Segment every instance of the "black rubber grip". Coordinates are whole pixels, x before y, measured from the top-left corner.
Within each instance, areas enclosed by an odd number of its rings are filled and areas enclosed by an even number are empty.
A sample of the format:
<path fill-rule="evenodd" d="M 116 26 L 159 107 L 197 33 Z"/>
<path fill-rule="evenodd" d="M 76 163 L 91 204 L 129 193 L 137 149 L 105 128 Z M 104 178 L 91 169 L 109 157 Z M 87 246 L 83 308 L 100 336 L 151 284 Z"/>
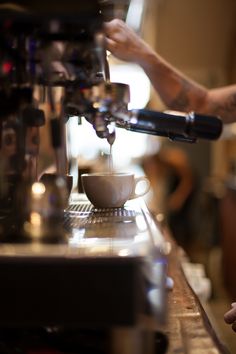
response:
<path fill-rule="evenodd" d="M 129 130 L 167 137 L 168 137 L 174 140 L 179 140 L 194 141 L 199 138 L 201 139 L 214 140 L 218 139 L 221 134 L 223 125 L 221 120 L 219 117 L 197 114 L 193 112 L 188 114 L 175 114 L 142 109 L 140 110 L 134 111 L 134 115 L 135 119 L 131 119 L 127 128 Z"/>

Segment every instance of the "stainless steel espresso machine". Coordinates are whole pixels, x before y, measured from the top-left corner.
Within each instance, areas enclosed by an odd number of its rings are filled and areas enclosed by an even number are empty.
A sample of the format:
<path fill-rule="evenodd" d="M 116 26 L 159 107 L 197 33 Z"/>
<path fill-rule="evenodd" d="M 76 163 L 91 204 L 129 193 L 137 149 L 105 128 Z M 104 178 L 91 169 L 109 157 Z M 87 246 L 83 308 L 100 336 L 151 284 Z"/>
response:
<path fill-rule="evenodd" d="M 65 124 L 71 116 L 85 117 L 93 126 L 99 138 L 107 139 L 109 144 L 114 143 L 116 126 L 130 130 L 167 137 L 173 140 L 195 142 L 198 138 L 216 139 L 221 135 L 222 123 L 218 117 L 206 117 L 193 113 L 188 114 L 156 112 L 145 110 L 128 111 L 129 95 L 129 86 L 110 82 L 102 25 L 107 11 L 111 11 L 111 0 L 77 0 L 37 2 L 19 0 L 11 3 L 0 1 L 0 211 L 0 273 L 1 285 L 0 348 L 4 346 L 6 353 L 27 353 L 38 348 L 53 348 L 60 353 L 72 353 L 135 354 L 163 352 L 160 342 L 155 341 L 157 327 L 164 322 L 166 311 L 166 273 L 168 246 L 158 225 L 154 220 L 142 200 L 129 201 L 124 208 L 108 209 L 95 209 L 83 195 L 70 196 L 71 184 L 66 153 Z M 39 132 L 47 120 L 50 126 L 51 143 L 55 153 L 56 174 L 38 176 L 38 162 L 40 145 Z M 40 107 L 47 104 L 47 113 Z M 150 319 L 152 326 L 146 325 Z"/>

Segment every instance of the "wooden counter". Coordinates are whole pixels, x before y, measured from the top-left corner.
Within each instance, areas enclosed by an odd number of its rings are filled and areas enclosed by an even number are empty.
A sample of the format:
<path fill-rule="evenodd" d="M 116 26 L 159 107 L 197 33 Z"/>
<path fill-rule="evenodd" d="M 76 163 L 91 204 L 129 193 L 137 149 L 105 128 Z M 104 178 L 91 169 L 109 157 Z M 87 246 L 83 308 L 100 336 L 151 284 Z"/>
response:
<path fill-rule="evenodd" d="M 206 314 L 198 298 L 189 285 L 183 272 L 181 264 L 183 253 L 170 236 L 169 230 L 163 229 L 164 236 L 171 245 L 171 251 L 169 255 L 168 270 L 168 275 L 173 279 L 174 283 L 173 289 L 168 291 L 167 298 L 167 314 L 165 324 L 156 326 L 151 318 L 142 319 L 142 328 L 148 330 L 151 334 L 155 327 L 156 333 L 156 342 L 155 349 L 151 348 L 144 351 L 135 351 L 135 353 L 156 354 L 229 354 L 229 351 L 219 339 Z M 127 343 L 126 338 L 129 334 L 124 331 L 120 335 L 119 339 L 121 339 Z M 114 350 L 115 354 L 131 353 L 131 350 L 126 351 Z M 135 341 L 140 341 L 137 336 Z M 166 344 L 166 338 L 168 343 Z"/>
<path fill-rule="evenodd" d="M 166 325 L 163 329 L 164 333 L 166 333 L 169 339 L 169 347 L 167 353 L 170 354 L 176 353 L 195 354 L 205 353 L 203 354 L 229 353 L 227 350 L 217 337 L 215 332 L 210 323 L 207 316 L 198 299 L 188 284 L 181 268 L 181 255 L 178 247 L 170 237 L 168 231 L 164 229 L 163 231 L 166 238 L 172 244 L 172 250 L 169 257 L 168 275 L 173 278 L 174 282 L 173 290 L 170 290 L 168 296 L 168 312 Z"/>
<path fill-rule="evenodd" d="M 235 253 L 236 245 L 236 239 L 235 235 L 236 225 L 236 183 L 235 179 L 233 179 L 228 181 L 226 185 L 225 193 L 219 204 L 219 213 L 220 227 L 221 237 L 222 259 L 222 266 L 223 274 L 222 274 L 225 287 L 232 302 L 235 301 L 236 295 L 236 275 L 235 277 L 236 261 Z"/>

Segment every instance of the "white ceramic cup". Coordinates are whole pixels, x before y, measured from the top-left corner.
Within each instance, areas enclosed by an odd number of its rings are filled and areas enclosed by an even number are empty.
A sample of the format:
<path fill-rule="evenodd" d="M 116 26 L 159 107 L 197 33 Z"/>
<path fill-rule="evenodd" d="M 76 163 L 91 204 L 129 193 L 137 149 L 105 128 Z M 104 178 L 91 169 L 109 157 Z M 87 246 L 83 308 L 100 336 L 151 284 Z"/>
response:
<path fill-rule="evenodd" d="M 149 191 L 150 187 L 150 183 L 148 179 L 144 176 L 139 177 L 135 177 L 133 173 L 108 173 L 105 172 L 101 173 L 93 173 L 83 174 L 81 175 L 84 192 L 89 200 L 95 207 L 100 208 L 115 208 L 122 207 L 128 200 L 140 197 L 144 195 Z M 141 182 L 145 182 L 141 192 L 136 192 L 137 186 Z"/>

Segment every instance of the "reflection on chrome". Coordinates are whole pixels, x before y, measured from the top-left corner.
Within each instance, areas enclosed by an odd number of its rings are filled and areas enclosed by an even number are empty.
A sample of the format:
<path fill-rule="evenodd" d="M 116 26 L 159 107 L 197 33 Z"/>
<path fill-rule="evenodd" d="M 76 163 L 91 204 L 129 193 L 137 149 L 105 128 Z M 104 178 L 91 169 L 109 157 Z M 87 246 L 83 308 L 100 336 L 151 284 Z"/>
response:
<path fill-rule="evenodd" d="M 80 228 L 82 229 L 72 229 L 72 235 L 69 239 L 68 244 L 69 242 L 69 245 L 73 246 L 73 245 L 75 246 L 79 244 L 80 244 L 81 240 L 84 238 L 85 232 L 85 228 Z"/>
<path fill-rule="evenodd" d="M 135 219 L 136 224 L 140 232 L 146 231 L 147 229 L 147 224 L 144 218 L 143 219 L 143 215 L 137 215 Z"/>

